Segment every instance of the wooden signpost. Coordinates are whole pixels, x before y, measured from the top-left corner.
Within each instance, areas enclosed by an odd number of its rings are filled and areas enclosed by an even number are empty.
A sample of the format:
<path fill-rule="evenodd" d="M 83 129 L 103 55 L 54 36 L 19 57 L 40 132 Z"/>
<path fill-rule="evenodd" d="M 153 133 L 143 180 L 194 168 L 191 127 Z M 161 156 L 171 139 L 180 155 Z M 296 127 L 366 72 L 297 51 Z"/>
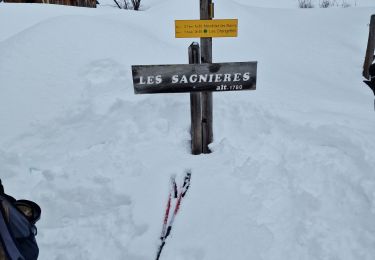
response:
<path fill-rule="evenodd" d="M 201 101 L 202 117 L 201 121 L 202 127 L 202 153 L 210 153 L 210 150 L 208 146 L 213 140 L 213 130 L 212 126 L 213 120 L 213 105 L 212 92 L 201 92 Z M 201 50 L 201 63 L 212 63 L 212 38 L 200 38 Z M 214 12 L 214 5 L 212 4 L 212 0 L 200 0 L 200 20 L 212 20 Z"/>
<path fill-rule="evenodd" d="M 193 42 L 189 47 L 189 64 L 167 65 L 136 65 L 132 66 L 133 83 L 135 94 L 176 93 L 190 92 L 191 114 L 191 118 L 192 154 L 210 153 L 208 145 L 213 142 L 212 117 L 212 91 L 219 91 L 223 92 L 228 91 L 256 90 L 257 62 L 212 63 L 212 37 L 237 37 L 238 31 L 238 19 L 230 19 L 212 20 L 214 12 L 212 0 L 200 0 L 200 20 L 175 20 L 175 34 L 176 38 L 200 38 L 200 44 Z"/>

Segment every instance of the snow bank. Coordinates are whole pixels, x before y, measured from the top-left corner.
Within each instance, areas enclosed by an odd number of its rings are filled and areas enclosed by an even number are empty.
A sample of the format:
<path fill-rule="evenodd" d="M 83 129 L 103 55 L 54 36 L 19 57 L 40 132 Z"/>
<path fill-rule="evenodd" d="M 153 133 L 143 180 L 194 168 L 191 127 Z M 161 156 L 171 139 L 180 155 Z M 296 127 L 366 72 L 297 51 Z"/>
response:
<path fill-rule="evenodd" d="M 185 94 L 151 95 L 134 96 L 129 65 L 187 63 L 187 48 L 193 39 L 174 39 L 173 19 L 198 19 L 198 1 L 163 1 L 141 13 L 105 8 L 91 9 L 55 6 L 0 4 L 0 23 L 7 26 L 0 33 L 0 172 L 7 191 L 16 196 L 35 200 L 42 206 L 43 215 L 39 225 L 38 239 L 41 249 L 41 259 L 128 259 L 137 260 L 154 259 L 158 245 L 170 175 L 176 173 L 180 181 L 185 169 L 192 169 L 192 184 L 162 255 L 163 260 L 291 259 L 309 259 L 372 260 L 375 256 L 375 186 L 374 163 L 375 152 L 373 95 L 361 82 L 361 70 L 367 39 L 369 18 L 375 8 L 319 9 L 308 10 L 259 8 L 236 1 L 216 1 L 216 18 L 239 18 L 239 38 L 214 39 L 213 58 L 215 62 L 246 61 L 258 60 L 259 64 L 257 91 L 249 92 L 214 93 L 214 141 L 211 155 L 193 156 L 189 155 L 189 96 Z"/>

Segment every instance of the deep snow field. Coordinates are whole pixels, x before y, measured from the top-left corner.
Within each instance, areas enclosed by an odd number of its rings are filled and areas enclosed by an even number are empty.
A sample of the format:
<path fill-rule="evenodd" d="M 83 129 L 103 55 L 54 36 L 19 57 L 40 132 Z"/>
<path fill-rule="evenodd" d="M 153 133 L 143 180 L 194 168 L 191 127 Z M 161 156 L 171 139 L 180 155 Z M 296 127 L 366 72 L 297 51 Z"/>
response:
<path fill-rule="evenodd" d="M 34 200 L 40 204 L 43 211 L 38 236 L 41 260 L 87 259 L 142 260 L 155 259 L 167 199 L 170 176 L 176 173 L 179 183 L 186 169 L 192 169 L 192 182 L 160 260 L 375 260 L 375 123 L 374 98 L 370 89 L 362 83 L 362 68 L 367 42 L 369 17 L 375 13 L 374 1 L 357 1 L 351 8 L 299 9 L 293 0 L 215 0 L 215 18 L 239 18 L 239 37 L 213 39 L 213 62 L 258 61 L 257 91 L 214 93 L 214 141 L 211 145 L 212 154 L 196 156 L 190 155 L 190 111 L 188 94 L 134 95 L 131 74 L 131 65 L 148 64 L 187 64 L 187 48 L 194 39 L 174 39 L 174 19 L 199 19 L 199 0 L 144 0 L 143 11 L 120 10 L 112 7 L 110 1 L 95 9 L 33 4 L 0 4 L 0 176 L 7 192 L 16 197 Z"/>

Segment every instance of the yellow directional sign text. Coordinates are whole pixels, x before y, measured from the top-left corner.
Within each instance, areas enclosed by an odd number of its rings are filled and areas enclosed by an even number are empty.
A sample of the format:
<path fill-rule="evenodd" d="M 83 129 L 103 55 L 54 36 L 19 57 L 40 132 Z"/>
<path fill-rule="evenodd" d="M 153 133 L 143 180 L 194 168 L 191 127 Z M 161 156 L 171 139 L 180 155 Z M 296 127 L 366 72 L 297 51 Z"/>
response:
<path fill-rule="evenodd" d="M 175 20 L 175 38 L 199 38 L 222 37 L 237 37 L 238 31 L 238 19 L 218 19 L 214 20 Z"/>

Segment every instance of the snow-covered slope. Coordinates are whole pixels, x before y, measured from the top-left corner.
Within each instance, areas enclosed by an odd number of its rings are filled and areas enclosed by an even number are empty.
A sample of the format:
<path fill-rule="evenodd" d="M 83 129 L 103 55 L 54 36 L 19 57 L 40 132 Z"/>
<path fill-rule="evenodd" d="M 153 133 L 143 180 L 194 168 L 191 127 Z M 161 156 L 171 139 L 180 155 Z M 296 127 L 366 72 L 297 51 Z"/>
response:
<path fill-rule="evenodd" d="M 371 260 L 375 258 L 375 120 L 372 92 L 362 83 L 361 70 L 367 39 L 369 18 L 375 11 L 375 7 L 339 8 L 326 9 L 270 8 L 257 7 L 257 1 L 216 0 L 216 18 L 239 18 L 239 38 L 214 39 L 213 58 L 215 62 L 259 61 L 257 91 L 214 93 L 214 141 L 211 155 L 193 156 L 189 154 L 189 94 L 133 95 L 130 66 L 134 64 L 172 64 L 187 63 L 187 48 L 194 39 L 174 39 L 174 19 L 198 19 L 198 1 L 169 0 L 149 2 L 145 11 L 137 12 L 105 8 L 92 9 L 28 4 L 0 4 L 0 173 L 7 191 L 17 197 L 33 199 L 43 207 L 38 236 L 42 260 L 59 259 L 119 259 L 142 260 L 154 259 L 159 241 L 170 174 L 177 174 L 180 182 L 185 169 L 192 169 L 192 184 L 162 255 L 162 260 L 222 260 L 235 259 L 294 260 L 309 259 Z"/>

